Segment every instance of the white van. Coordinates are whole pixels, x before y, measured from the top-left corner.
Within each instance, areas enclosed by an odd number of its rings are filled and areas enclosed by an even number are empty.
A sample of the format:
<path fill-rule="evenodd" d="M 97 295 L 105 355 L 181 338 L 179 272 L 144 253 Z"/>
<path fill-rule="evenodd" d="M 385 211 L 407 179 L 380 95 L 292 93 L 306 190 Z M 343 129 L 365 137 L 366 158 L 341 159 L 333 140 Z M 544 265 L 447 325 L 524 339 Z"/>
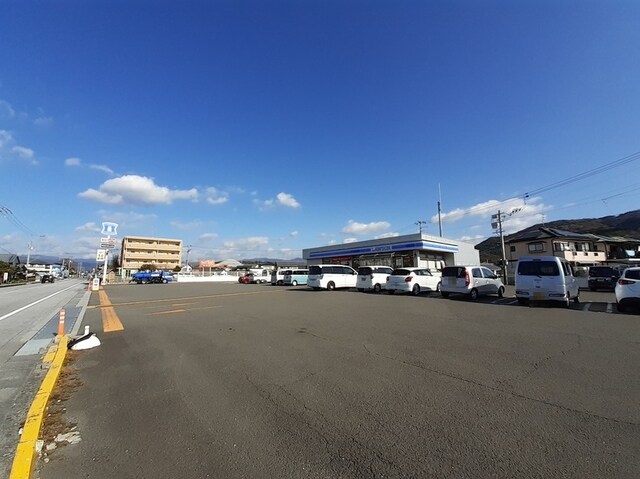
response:
<path fill-rule="evenodd" d="M 531 301 L 561 301 L 568 307 L 571 300 L 577 303 L 579 302 L 579 286 L 570 263 L 564 259 L 554 256 L 536 256 L 534 257 L 521 257 L 518 261 L 515 273 L 515 287 L 516 297 L 519 304 L 526 304 Z"/>
<path fill-rule="evenodd" d="M 376 294 L 385 288 L 388 276 L 392 273 L 393 269 L 390 266 L 374 265 L 372 266 L 363 266 L 358 268 L 357 287 L 358 291 L 364 292 L 373 290 Z"/>
<path fill-rule="evenodd" d="M 337 288 L 355 288 L 357 283 L 357 271 L 348 266 L 322 264 L 324 265 L 313 265 L 309 266 L 309 271 L 307 285 L 316 290 L 322 289 L 333 290 Z"/>

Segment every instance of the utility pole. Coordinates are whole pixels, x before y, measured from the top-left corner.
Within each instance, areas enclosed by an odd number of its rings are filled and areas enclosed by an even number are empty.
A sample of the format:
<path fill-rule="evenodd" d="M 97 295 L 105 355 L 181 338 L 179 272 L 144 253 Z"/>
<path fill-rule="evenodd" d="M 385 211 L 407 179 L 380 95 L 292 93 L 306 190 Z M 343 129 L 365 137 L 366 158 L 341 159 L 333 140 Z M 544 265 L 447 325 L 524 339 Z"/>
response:
<path fill-rule="evenodd" d="M 415 224 L 419 226 L 419 233 L 422 234 L 423 230 L 423 225 L 427 224 L 425 223 L 427 222 L 423 220 L 419 220 L 414 223 Z"/>
<path fill-rule="evenodd" d="M 503 222 L 507 217 L 512 215 L 522 210 L 521 206 L 520 208 L 514 208 L 511 212 L 507 214 L 502 212 L 498 210 L 497 214 L 492 215 L 491 218 L 492 223 L 491 224 L 492 228 L 497 229 L 499 234 L 501 244 L 502 258 L 502 269 L 503 281 L 506 286 L 507 282 L 507 263 L 504 236 Z"/>
<path fill-rule="evenodd" d="M 439 236 L 442 237 L 443 236 L 442 231 L 441 210 L 441 195 L 440 184 L 438 184 L 438 191 L 439 193 L 437 205 L 438 215 L 439 232 Z"/>
<path fill-rule="evenodd" d="M 28 246 L 28 250 L 26 264 L 27 269 L 30 265 L 30 256 L 31 252 L 34 248 L 33 247 L 32 241 L 29 241 Z"/>
<path fill-rule="evenodd" d="M 492 221 L 497 219 L 497 225 L 499 233 L 501 245 L 502 259 L 502 269 L 503 281 L 506 286 L 507 282 L 507 264 L 505 246 L 504 242 L 503 225 L 502 226 L 503 218 L 503 214 L 499 209 L 496 215 L 492 215 Z M 496 223 L 492 223 L 492 225 Z"/>

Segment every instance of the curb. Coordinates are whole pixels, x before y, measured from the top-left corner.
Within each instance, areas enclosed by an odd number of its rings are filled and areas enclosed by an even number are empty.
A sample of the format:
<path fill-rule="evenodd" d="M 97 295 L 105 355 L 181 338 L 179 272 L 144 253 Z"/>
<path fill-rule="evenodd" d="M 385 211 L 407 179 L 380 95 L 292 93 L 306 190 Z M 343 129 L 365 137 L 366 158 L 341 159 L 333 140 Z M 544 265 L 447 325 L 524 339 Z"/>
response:
<path fill-rule="evenodd" d="M 67 351 L 68 336 L 60 336 L 58 342 L 50 347 L 42 363 L 51 362 L 48 371 L 29 409 L 25 423 L 11 468 L 10 479 L 30 479 L 36 458 L 36 443 L 38 439 L 46 407 L 50 396 L 61 370 Z"/>

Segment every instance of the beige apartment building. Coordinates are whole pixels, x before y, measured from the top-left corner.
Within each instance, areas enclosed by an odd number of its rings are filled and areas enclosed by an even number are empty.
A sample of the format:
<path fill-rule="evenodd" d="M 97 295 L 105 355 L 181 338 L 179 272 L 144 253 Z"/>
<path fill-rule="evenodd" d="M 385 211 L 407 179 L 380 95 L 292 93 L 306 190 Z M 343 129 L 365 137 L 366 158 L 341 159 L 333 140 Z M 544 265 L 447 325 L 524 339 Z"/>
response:
<path fill-rule="evenodd" d="M 121 258 L 121 265 L 123 272 L 123 276 L 129 276 L 130 273 L 138 271 L 143 264 L 154 264 L 158 269 L 165 270 L 172 270 L 181 265 L 182 247 L 182 240 L 161 238 L 133 236 L 125 236 L 122 241 Z"/>

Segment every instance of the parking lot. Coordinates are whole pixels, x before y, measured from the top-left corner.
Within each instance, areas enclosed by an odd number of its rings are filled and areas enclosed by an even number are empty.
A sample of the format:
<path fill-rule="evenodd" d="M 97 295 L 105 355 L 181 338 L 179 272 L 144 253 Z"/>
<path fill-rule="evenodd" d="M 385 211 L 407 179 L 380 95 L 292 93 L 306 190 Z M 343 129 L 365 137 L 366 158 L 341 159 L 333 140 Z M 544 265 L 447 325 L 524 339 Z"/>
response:
<path fill-rule="evenodd" d="M 104 343 L 98 348 L 76 354 L 71 368 L 82 382 L 65 403 L 69 421 L 76 424 L 83 441 L 54 451 L 48 464 L 39 464 L 40 477 L 400 477 L 519 477 L 632 478 L 640 468 L 640 382 L 636 368 L 640 360 L 638 315 L 616 314 L 611 292 L 583 292 L 583 302 L 570 308 L 518 307 L 509 289 L 505 298 L 482 298 L 475 303 L 464 299 L 446 300 L 434 294 L 424 296 L 368 294 L 351 291 L 325 292 L 261 284 L 107 285 L 109 307 L 94 292 L 84 320 Z M 113 307 L 124 329 L 104 333 L 103 310 Z"/>

